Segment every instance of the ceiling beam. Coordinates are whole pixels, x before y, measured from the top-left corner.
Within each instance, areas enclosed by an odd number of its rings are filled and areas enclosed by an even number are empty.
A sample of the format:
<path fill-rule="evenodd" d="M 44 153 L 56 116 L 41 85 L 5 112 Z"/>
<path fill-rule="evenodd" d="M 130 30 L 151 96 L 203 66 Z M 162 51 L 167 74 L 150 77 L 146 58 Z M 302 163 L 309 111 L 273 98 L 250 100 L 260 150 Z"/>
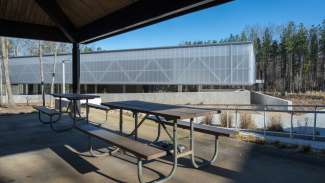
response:
<path fill-rule="evenodd" d="M 168 19 L 188 13 L 202 9 L 217 5 L 228 2 L 233 0 L 168 0 L 167 0 L 140 0 L 112 14 L 110 14 L 105 17 L 99 19 L 94 22 L 87 25 L 81 28 L 78 34 L 78 42 L 87 43 L 93 42 L 101 39 L 109 37 L 152 24 Z"/>
<path fill-rule="evenodd" d="M 76 29 L 74 26 L 68 18 L 64 13 L 61 8 L 56 1 L 57 0 L 36 0 L 37 3 L 40 7 L 50 18 L 58 27 L 69 40 L 71 42 L 76 42 Z"/>
<path fill-rule="evenodd" d="M 58 28 L 54 27 L 41 25 L 11 21 L 5 20 L 0 19 L 0 34 L 1 36 L 14 37 L 30 39 L 38 39 L 50 41 L 66 42 L 70 42 Z"/>

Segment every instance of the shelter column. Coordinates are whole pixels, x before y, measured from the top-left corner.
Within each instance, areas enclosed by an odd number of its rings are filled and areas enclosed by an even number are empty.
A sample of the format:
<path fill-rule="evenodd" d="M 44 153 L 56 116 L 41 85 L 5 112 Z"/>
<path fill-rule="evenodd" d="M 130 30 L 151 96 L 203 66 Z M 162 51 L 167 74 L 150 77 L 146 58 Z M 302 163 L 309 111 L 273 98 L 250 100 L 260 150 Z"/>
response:
<path fill-rule="evenodd" d="M 80 92 L 80 54 L 79 43 L 73 43 L 72 56 L 72 85 L 73 93 L 75 93 L 79 94 Z"/>

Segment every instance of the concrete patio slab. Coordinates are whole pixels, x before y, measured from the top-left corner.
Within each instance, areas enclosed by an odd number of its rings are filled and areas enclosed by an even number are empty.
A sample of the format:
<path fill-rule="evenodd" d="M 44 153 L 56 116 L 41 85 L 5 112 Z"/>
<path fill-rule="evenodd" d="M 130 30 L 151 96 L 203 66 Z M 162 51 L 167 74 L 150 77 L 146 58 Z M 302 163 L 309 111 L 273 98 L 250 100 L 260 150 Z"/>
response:
<path fill-rule="evenodd" d="M 0 183 L 18 183 L 22 182 L 33 183 L 56 182 L 64 183 L 115 182 L 138 182 L 137 175 L 136 159 L 130 155 L 118 154 L 112 156 L 95 158 L 75 155 L 68 147 L 72 147 L 81 151 L 86 151 L 87 139 L 85 135 L 77 131 L 71 131 L 59 134 L 52 132 L 48 126 L 40 124 L 36 113 L 19 115 L 0 116 Z M 324 159 L 302 155 L 283 153 L 279 149 L 261 147 L 260 145 L 249 144 L 230 139 L 222 139 L 220 146 L 220 156 L 215 164 L 199 169 L 195 169 L 191 166 L 189 157 L 182 159 L 175 175 L 169 182 L 185 182 L 226 183 L 231 182 L 270 183 L 277 182 L 316 183 L 325 181 L 325 168 Z M 145 180 L 152 181 L 160 176 L 168 174 L 171 169 L 171 162 L 169 158 L 156 161 L 145 165 Z M 197 155 L 208 159 L 212 153 L 213 138 L 197 133 Z M 140 131 L 139 136 L 146 139 L 154 139 L 156 127 L 153 123 L 145 122 L 145 126 Z M 113 113 L 104 126 L 114 129 L 118 128 L 117 115 Z M 92 111 L 92 120 L 104 122 L 105 114 L 98 111 Z M 126 128 L 131 131 L 133 125 L 131 118 L 126 116 L 125 120 Z M 187 137 L 186 131 L 181 131 L 179 136 Z M 98 146 L 104 147 L 104 143 L 98 142 Z M 182 143 L 186 145 L 187 139 L 183 138 Z"/>

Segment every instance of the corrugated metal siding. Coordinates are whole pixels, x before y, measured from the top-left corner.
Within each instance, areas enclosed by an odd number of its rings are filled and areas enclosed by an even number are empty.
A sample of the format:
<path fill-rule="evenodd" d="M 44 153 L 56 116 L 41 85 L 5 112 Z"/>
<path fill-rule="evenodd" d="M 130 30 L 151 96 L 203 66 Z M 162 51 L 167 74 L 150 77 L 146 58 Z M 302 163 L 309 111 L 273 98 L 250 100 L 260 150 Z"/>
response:
<path fill-rule="evenodd" d="M 255 83 L 255 59 L 253 47 L 251 43 L 212 45 L 207 46 L 175 47 L 118 51 L 114 51 L 86 54 L 81 54 L 81 83 L 90 84 L 182 84 L 237 85 L 251 85 Z M 11 77 L 12 83 L 40 83 L 39 73 L 40 73 L 38 57 L 22 57 L 20 58 L 11 58 L 10 63 Z M 52 56 L 43 57 L 44 67 L 45 82 L 50 83 L 53 69 L 54 57 Z M 57 57 L 57 69 L 55 83 L 62 83 L 62 60 L 71 60 L 71 55 L 62 55 Z M 67 83 L 71 83 L 71 61 L 67 61 L 65 65 L 66 71 L 65 75 Z"/>

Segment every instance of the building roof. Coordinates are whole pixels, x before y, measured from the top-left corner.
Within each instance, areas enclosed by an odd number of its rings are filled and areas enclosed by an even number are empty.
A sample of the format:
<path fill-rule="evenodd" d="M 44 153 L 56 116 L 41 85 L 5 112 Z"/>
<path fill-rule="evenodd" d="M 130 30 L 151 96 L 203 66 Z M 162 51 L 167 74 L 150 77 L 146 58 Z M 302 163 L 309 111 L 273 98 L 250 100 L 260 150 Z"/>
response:
<path fill-rule="evenodd" d="M 177 0 L 179 1 L 166 0 L 81 0 L 0 0 L 0 35 L 4 36 L 55 41 L 88 43 L 145 26 L 161 21 L 191 12 L 217 5 L 230 1 L 231 0 Z"/>

